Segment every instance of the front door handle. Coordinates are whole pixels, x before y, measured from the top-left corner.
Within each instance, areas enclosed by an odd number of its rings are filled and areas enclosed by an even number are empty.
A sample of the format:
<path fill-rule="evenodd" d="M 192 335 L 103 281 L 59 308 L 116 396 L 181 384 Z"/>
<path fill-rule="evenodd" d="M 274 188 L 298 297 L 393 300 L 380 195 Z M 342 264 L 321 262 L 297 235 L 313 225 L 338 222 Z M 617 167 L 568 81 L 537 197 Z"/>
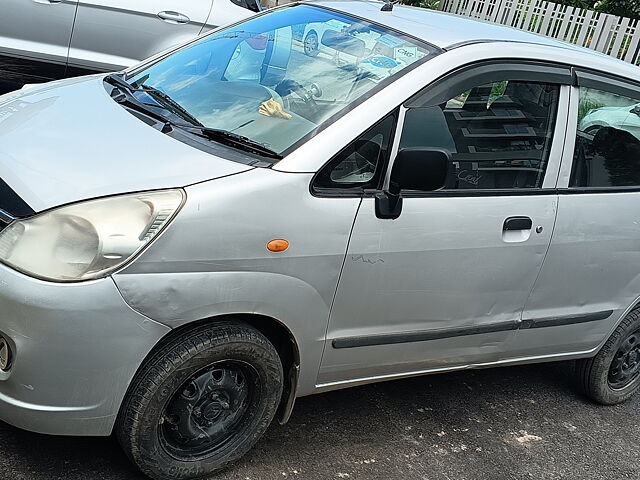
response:
<path fill-rule="evenodd" d="M 503 231 L 527 230 L 531 230 L 532 226 L 532 219 L 528 217 L 522 216 L 516 216 L 514 217 L 510 217 L 505 220 L 503 227 Z"/>
<path fill-rule="evenodd" d="M 159 18 L 166 22 L 174 24 L 185 24 L 190 22 L 190 18 L 187 16 L 178 12 L 172 11 L 163 11 L 156 14 Z"/>

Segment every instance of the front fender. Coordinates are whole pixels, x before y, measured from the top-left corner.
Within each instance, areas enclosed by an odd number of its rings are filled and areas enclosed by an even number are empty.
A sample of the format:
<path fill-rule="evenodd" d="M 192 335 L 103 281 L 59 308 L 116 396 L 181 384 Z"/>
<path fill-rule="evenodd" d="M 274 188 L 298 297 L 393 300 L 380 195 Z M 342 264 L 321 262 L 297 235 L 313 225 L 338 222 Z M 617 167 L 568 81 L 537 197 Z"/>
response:
<path fill-rule="evenodd" d="M 360 202 L 360 198 L 321 198 L 312 196 L 308 188 L 313 174 L 294 174 L 260 168 L 187 187 L 187 201 L 173 222 L 140 257 L 113 277 L 129 305 L 136 310 L 159 322 L 172 327 L 223 315 L 242 314 L 257 314 L 275 319 L 288 328 L 297 343 L 300 354 L 299 396 L 314 392 L 330 311 L 345 256 L 351 227 Z M 290 248 L 282 252 L 269 251 L 266 244 L 273 239 L 287 239 Z"/>
<path fill-rule="evenodd" d="M 277 319 L 291 331 L 301 353 L 300 362 L 300 381 L 298 395 L 312 393 L 315 387 L 315 379 L 321 358 L 329 312 L 329 307 L 322 297 L 312 286 L 297 278 L 277 273 L 237 271 L 223 272 L 206 272 L 139 274 L 117 274 L 114 279 L 126 302 L 136 311 L 172 328 L 203 319 L 228 315 L 253 313 Z"/>

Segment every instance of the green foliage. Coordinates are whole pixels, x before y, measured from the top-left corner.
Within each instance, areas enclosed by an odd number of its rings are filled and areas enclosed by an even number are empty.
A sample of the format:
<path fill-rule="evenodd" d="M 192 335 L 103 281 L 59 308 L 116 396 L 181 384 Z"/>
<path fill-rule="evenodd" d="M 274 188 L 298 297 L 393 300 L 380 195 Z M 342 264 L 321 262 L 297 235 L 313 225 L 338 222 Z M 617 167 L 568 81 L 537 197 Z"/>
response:
<path fill-rule="evenodd" d="M 489 105 L 498 98 L 505 94 L 508 83 L 507 81 L 501 81 L 499 82 L 495 82 L 492 86 L 488 101 Z"/>
<path fill-rule="evenodd" d="M 586 115 L 592 110 L 603 107 L 604 105 L 600 103 L 590 100 L 581 99 L 579 104 L 578 119 L 578 125 Z"/>
<path fill-rule="evenodd" d="M 440 5 L 440 0 L 402 0 L 402 4 L 420 7 L 429 9 L 438 10 Z"/>
<path fill-rule="evenodd" d="M 558 3 L 599 11 L 599 12 L 612 14 L 620 16 L 635 18 L 640 18 L 640 0 L 551 0 Z"/>
<path fill-rule="evenodd" d="M 562 4 L 574 6 L 581 8 L 593 10 L 604 13 L 614 14 L 615 15 L 640 19 L 640 0 L 549 0 Z M 432 9 L 439 9 L 440 4 L 440 0 L 401 0 L 402 4 Z"/>

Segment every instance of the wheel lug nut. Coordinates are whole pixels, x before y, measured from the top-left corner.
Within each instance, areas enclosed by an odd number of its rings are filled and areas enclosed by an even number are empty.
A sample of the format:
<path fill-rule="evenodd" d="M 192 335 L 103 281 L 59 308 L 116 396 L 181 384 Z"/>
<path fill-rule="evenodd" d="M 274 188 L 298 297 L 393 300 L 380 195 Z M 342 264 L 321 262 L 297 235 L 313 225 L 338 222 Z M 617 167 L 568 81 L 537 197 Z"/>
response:
<path fill-rule="evenodd" d="M 200 409 L 199 408 L 195 408 L 193 411 L 193 415 L 198 418 L 201 417 L 202 414 Z"/>

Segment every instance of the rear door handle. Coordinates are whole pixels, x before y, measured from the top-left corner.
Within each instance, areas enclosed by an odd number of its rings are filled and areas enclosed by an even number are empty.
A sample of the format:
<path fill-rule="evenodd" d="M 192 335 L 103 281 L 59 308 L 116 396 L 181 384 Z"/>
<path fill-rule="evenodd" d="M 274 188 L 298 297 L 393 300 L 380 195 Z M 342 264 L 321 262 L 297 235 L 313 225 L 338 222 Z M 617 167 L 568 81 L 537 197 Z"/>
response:
<path fill-rule="evenodd" d="M 505 220 L 503 227 L 503 231 L 527 230 L 531 230 L 532 226 L 532 219 L 528 217 L 522 216 L 516 216 L 514 217 L 510 217 Z"/>
<path fill-rule="evenodd" d="M 187 16 L 178 12 L 172 11 L 163 11 L 156 14 L 159 18 L 166 22 L 176 24 L 185 24 L 190 22 L 190 18 Z"/>

